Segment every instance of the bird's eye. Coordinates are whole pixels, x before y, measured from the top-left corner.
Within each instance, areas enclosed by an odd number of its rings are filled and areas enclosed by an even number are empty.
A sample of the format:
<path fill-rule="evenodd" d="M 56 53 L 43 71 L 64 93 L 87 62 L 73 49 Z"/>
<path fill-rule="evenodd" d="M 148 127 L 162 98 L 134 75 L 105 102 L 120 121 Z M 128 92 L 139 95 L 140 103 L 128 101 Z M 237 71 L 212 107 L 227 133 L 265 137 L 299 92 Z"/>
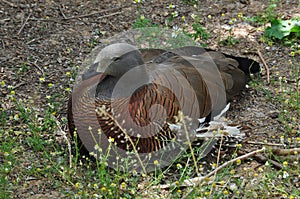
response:
<path fill-rule="evenodd" d="M 116 62 L 120 60 L 120 57 L 114 57 L 113 56 L 112 61 Z"/>

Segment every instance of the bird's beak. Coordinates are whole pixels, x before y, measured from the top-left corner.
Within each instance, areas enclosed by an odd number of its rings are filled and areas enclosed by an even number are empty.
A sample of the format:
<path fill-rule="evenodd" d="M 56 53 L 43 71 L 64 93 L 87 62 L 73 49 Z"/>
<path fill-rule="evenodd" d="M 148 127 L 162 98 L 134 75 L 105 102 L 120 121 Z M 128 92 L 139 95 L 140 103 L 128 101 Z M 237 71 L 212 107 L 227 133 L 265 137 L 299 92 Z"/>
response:
<path fill-rule="evenodd" d="M 87 71 L 82 75 L 82 80 L 84 81 L 97 75 L 101 74 L 101 72 L 97 72 L 97 67 L 98 69 L 99 62 L 97 62 L 95 63 L 89 67 Z"/>

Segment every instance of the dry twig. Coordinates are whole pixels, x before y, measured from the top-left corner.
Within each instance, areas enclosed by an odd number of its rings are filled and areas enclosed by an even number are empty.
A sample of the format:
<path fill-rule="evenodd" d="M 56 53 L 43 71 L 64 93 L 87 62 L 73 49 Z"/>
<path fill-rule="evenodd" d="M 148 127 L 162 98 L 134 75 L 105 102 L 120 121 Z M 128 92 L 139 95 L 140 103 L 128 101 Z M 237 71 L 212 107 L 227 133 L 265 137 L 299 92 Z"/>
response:
<path fill-rule="evenodd" d="M 32 14 L 33 13 L 29 13 L 29 14 L 25 21 L 22 25 L 20 29 L 17 34 L 18 35 L 21 33 L 27 22 Z"/>
<path fill-rule="evenodd" d="M 281 146 L 282 148 L 283 144 L 275 143 L 270 143 L 260 142 L 249 141 L 245 142 L 247 144 L 258 145 L 273 146 Z"/>
<path fill-rule="evenodd" d="M 7 4 L 12 7 L 17 8 L 18 6 L 17 5 L 6 0 L 3 0 L 1 1 Z"/>
<path fill-rule="evenodd" d="M 97 18 L 100 19 L 101 19 L 109 17 L 116 15 L 122 14 L 123 12 L 124 11 L 121 11 L 113 13 L 106 15 L 104 15 Z"/>
<path fill-rule="evenodd" d="M 275 167 L 277 169 L 282 169 L 283 167 L 281 166 L 283 165 L 278 162 L 274 160 L 270 159 L 265 156 L 260 154 L 257 154 L 253 156 L 254 161 L 255 160 L 261 164 L 265 164 L 267 161 L 273 165 L 273 167 Z M 238 153 L 238 155 L 244 155 L 248 152 L 247 151 L 243 151 L 239 150 Z"/>
<path fill-rule="evenodd" d="M 276 148 L 272 148 L 271 151 L 274 154 L 279 156 L 294 155 L 298 154 L 299 156 L 300 152 L 300 148 L 296 148 L 284 149 Z"/>
<path fill-rule="evenodd" d="M 25 84 L 25 82 L 22 82 L 16 85 L 12 88 L 14 90 L 19 87 Z"/>
<path fill-rule="evenodd" d="M 36 41 L 44 37 L 42 36 L 40 37 L 34 38 L 26 43 L 26 45 L 32 44 L 31 43 Z"/>
<path fill-rule="evenodd" d="M 64 15 L 63 13 L 64 20 L 76 19 L 81 18 L 89 17 L 93 15 L 99 14 L 107 12 L 115 11 L 120 9 L 123 7 L 119 7 L 115 8 L 107 9 L 96 12 L 94 12 L 87 14 L 80 15 L 76 16 L 68 17 L 64 16 Z M 110 15 L 106 15 L 104 16 L 108 16 Z M 61 11 L 62 13 L 62 10 Z"/>
<path fill-rule="evenodd" d="M 260 51 L 258 50 L 257 49 L 257 54 L 258 54 L 260 58 L 263 63 L 264 67 L 265 67 L 267 76 L 267 82 L 269 85 L 270 81 L 270 72 L 269 68 L 266 63 Z"/>
<path fill-rule="evenodd" d="M 30 18 L 30 20 L 37 21 L 55 22 L 56 23 L 64 23 L 68 20 L 75 19 L 83 18 L 92 16 L 93 15 L 100 14 L 106 12 L 118 10 L 124 8 L 122 7 L 117 7 L 119 8 L 115 8 L 103 10 L 97 12 L 93 12 L 88 14 L 86 14 L 76 16 L 68 17 L 64 14 L 62 9 L 60 7 L 60 10 L 63 16 L 63 20 L 54 18 L 49 18 L 45 19 L 41 18 Z M 97 18 L 99 19 L 105 18 L 109 17 L 123 13 L 123 11 L 119 11 L 119 12 L 112 13 L 107 15 L 104 15 Z"/>
<path fill-rule="evenodd" d="M 263 147 L 263 148 L 245 154 L 224 163 L 220 166 L 206 175 L 205 176 L 197 177 L 190 179 L 184 180 L 182 184 L 179 186 L 184 187 L 193 187 L 199 185 L 201 182 L 215 174 L 222 169 L 227 166 L 237 161 L 238 160 L 243 160 L 254 156 L 262 160 L 262 161 L 266 161 L 266 158 L 259 155 L 257 154 L 259 153 L 269 151 L 275 154 L 276 155 L 282 156 L 287 155 L 291 155 L 300 154 L 300 148 L 283 149 L 275 148 L 271 148 L 267 149 Z M 152 188 L 157 188 L 164 189 L 169 188 L 172 186 L 177 186 L 173 183 L 171 184 L 161 185 L 155 186 Z M 278 163 L 274 161 L 272 162 L 278 169 L 282 168 L 282 166 Z"/>
<path fill-rule="evenodd" d="M 59 8 L 59 9 L 64 19 L 68 19 L 67 18 L 62 9 L 60 5 Z"/>
<path fill-rule="evenodd" d="M 199 185 L 202 181 L 210 177 L 225 167 L 237 161 L 238 160 L 243 160 L 253 156 L 257 154 L 265 151 L 265 148 L 260 148 L 262 149 L 259 149 L 233 159 L 229 161 L 224 163 L 218 167 L 214 170 L 207 174 L 207 175 L 190 179 L 184 180 L 182 184 L 181 183 L 181 187 L 195 186 Z M 173 182 L 172 184 L 160 185 L 153 187 L 156 188 L 165 189 L 170 187 L 172 186 L 176 186 Z"/>
<path fill-rule="evenodd" d="M 44 75 L 44 73 L 43 69 L 38 66 L 36 62 L 28 62 L 29 64 L 34 66 L 39 70 L 40 70 L 43 75 Z"/>

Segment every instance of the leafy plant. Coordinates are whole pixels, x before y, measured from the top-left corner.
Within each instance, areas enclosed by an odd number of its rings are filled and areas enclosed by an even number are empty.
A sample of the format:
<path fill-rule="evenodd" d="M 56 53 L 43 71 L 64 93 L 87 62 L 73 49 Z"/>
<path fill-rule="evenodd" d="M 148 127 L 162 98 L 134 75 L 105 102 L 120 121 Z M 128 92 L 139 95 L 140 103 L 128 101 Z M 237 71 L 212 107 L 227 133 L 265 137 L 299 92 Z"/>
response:
<path fill-rule="evenodd" d="M 193 33 L 187 32 L 183 27 L 183 33 L 192 38 L 196 41 L 199 40 L 207 40 L 209 36 L 209 35 L 206 30 L 199 22 L 196 22 L 192 24 L 192 28 L 194 32 Z"/>
<path fill-rule="evenodd" d="M 0 146 L 0 154 L 3 153 L 3 155 L 1 158 L 0 163 L 0 188 L 1 198 L 9 198 L 9 197 L 12 187 L 8 177 L 13 169 L 13 168 L 15 164 L 15 157 L 13 153 L 13 149 L 15 144 L 13 140 L 12 139 L 8 139 L 2 138 L 2 142 Z M 0 128 L 0 136 L 2 133 L 4 134 Z"/>
<path fill-rule="evenodd" d="M 290 40 L 299 39 L 300 37 L 300 23 L 299 19 L 296 18 L 288 20 L 282 20 L 275 18 L 277 19 L 275 19 L 271 21 L 271 26 L 266 28 L 265 31 L 265 36 L 272 39 L 285 40 L 285 39 Z"/>
<path fill-rule="evenodd" d="M 197 3 L 197 0 L 183 0 L 184 3 L 188 4 L 193 5 Z"/>
<path fill-rule="evenodd" d="M 200 39 L 204 39 L 207 40 L 208 38 L 208 33 L 207 33 L 205 28 L 203 28 L 203 26 L 199 23 L 194 23 L 192 26 L 192 27 L 195 32 L 196 33 L 192 33 L 192 35 L 195 41 L 198 37 Z"/>
<path fill-rule="evenodd" d="M 263 25 L 273 20 L 277 17 L 277 15 L 274 11 L 275 8 L 277 7 L 276 2 L 275 0 L 274 2 L 269 5 L 266 9 L 266 10 L 259 13 L 259 15 L 252 17 L 248 18 L 244 18 L 245 20 L 250 22 L 251 23 L 259 25 Z"/>
<path fill-rule="evenodd" d="M 133 28 L 137 28 L 152 27 L 156 27 L 157 25 L 151 23 L 151 20 L 146 18 L 142 15 L 143 16 L 138 17 L 138 18 L 133 25 Z"/>
<path fill-rule="evenodd" d="M 220 42 L 224 45 L 228 45 L 232 46 L 238 43 L 240 43 L 238 42 L 240 41 L 235 38 L 233 32 L 232 34 L 232 29 L 229 30 L 230 35 L 224 40 Z"/>

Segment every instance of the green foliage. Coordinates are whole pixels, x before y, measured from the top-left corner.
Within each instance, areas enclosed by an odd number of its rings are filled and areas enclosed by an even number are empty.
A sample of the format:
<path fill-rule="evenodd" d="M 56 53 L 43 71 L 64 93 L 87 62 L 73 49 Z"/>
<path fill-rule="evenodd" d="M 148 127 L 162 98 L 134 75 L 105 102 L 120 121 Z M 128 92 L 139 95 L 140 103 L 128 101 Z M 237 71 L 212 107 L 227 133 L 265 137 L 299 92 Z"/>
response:
<path fill-rule="evenodd" d="M 181 0 L 185 3 L 188 4 L 193 5 L 199 2 L 196 0 Z"/>
<path fill-rule="evenodd" d="M 255 25 L 263 25 L 267 23 L 272 21 L 273 20 L 277 17 L 277 15 L 274 11 L 274 10 L 277 6 L 275 1 L 269 5 L 266 9 L 266 10 L 259 13 L 259 15 L 253 17 L 247 18 L 243 18 L 246 20 L 250 22 Z"/>
<path fill-rule="evenodd" d="M 228 36 L 226 39 L 221 41 L 221 44 L 225 46 L 229 45 L 227 46 L 233 46 L 238 43 L 239 43 L 239 40 L 236 39 L 232 36 Z"/>
<path fill-rule="evenodd" d="M 239 39 L 238 41 L 234 36 L 234 34 L 232 32 L 232 27 L 229 31 L 230 34 L 225 40 L 221 41 L 221 44 L 225 45 L 226 47 L 226 45 L 233 46 L 238 43 L 239 43 Z"/>
<path fill-rule="evenodd" d="M 3 156 L 1 156 L 0 163 L 0 191 L 1 195 L 0 198 L 9 198 L 9 197 L 11 190 L 10 181 L 9 183 L 8 177 L 13 169 L 15 160 L 15 158 L 13 154 L 14 142 L 14 140 L 10 139 L 1 139 L 2 142 L 0 146 L 0 153 L 3 153 Z M 0 128 L 0 134 L 4 133 Z"/>
<path fill-rule="evenodd" d="M 1 126 L 5 126 L 6 124 L 7 119 L 7 115 L 6 111 L 1 108 L 0 109 L 0 124 Z"/>
<path fill-rule="evenodd" d="M 147 43 L 148 47 L 153 48 L 164 48 L 166 49 L 177 48 L 181 47 L 185 45 L 197 45 L 197 43 L 190 37 L 180 31 L 179 29 L 175 28 L 171 29 L 158 27 L 144 27 L 146 28 L 141 28 L 137 29 L 136 33 L 135 38 L 138 44 L 141 44 Z M 161 42 L 164 41 L 166 40 L 169 42 Z M 138 47 L 142 48 L 142 46 L 141 45 Z"/>
<path fill-rule="evenodd" d="M 21 74 L 23 74 L 29 71 L 31 68 L 28 64 L 29 63 L 24 62 L 19 69 L 18 73 L 19 72 Z"/>
<path fill-rule="evenodd" d="M 266 28 L 265 31 L 265 36 L 272 39 L 285 40 L 291 40 L 300 39 L 300 23 L 299 19 L 295 18 L 290 20 L 282 20 L 275 18 L 277 19 L 272 20 L 271 22 L 271 26 Z"/>
<path fill-rule="evenodd" d="M 194 32 L 192 33 L 187 32 L 183 27 L 183 33 L 188 36 L 194 39 L 195 41 L 200 40 L 207 40 L 209 36 L 209 35 L 206 30 L 200 23 L 196 22 L 192 24 L 192 28 Z"/>
<path fill-rule="evenodd" d="M 299 18 L 295 18 L 288 20 L 281 20 L 279 16 L 276 14 L 274 10 L 277 6 L 277 1 L 273 0 L 271 4 L 268 6 L 266 10 L 262 12 L 258 15 L 250 18 L 243 18 L 246 20 L 250 22 L 254 25 L 264 25 L 271 22 L 271 26 L 266 28 L 264 38 L 260 38 L 264 41 L 263 42 L 267 41 L 269 45 L 273 45 L 273 41 L 277 41 L 279 40 L 284 42 L 284 44 L 288 45 L 292 45 L 297 40 L 300 38 L 300 23 Z"/>
<path fill-rule="evenodd" d="M 140 16 L 140 18 L 139 16 L 133 25 L 133 28 L 141 28 L 150 27 L 154 27 L 158 26 L 156 24 L 152 24 L 150 19 L 145 18 L 144 16 Z"/>
<path fill-rule="evenodd" d="M 197 38 L 207 40 L 208 38 L 208 33 L 207 33 L 205 28 L 199 23 L 194 23 L 192 26 L 192 27 L 195 32 L 196 33 L 192 33 L 192 37 L 193 37 L 195 41 Z"/>
<path fill-rule="evenodd" d="M 290 133 L 293 135 L 297 134 L 298 138 L 300 136 L 300 132 L 297 130 L 299 121 L 298 123 L 297 119 L 300 114 L 300 93 L 298 92 L 300 88 L 299 83 L 300 71 L 300 63 L 298 63 L 290 61 L 290 69 L 289 73 L 291 80 L 296 83 L 290 83 L 288 82 L 286 77 L 285 76 L 281 77 L 278 78 L 279 87 L 277 91 L 278 95 L 277 93 L 276 99 L 281 103 L 282 107 L 282 108 L 281 112 L 279 116 L 279 120 L 284 124 L 286 131 L 286 133 Z"/>

